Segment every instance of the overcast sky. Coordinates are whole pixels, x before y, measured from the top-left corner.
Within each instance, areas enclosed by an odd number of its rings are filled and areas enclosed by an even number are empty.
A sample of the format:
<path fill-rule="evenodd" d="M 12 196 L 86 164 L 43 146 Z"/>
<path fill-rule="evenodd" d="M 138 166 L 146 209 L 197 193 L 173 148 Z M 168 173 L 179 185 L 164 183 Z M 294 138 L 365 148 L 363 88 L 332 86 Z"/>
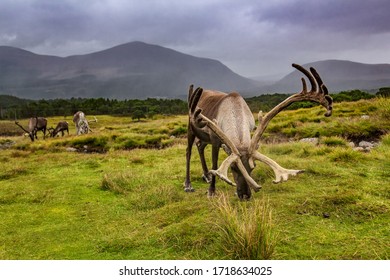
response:
<path fill-rule="evenodd" d="M 164 0 L 4 0 L 0 0 L 0 45 L 16 46 L 40 54 L 64 56 L 94 52 L 132 41 L 141 41 L 174 49 L 178 51 L 197 56 L 217 59 L 239 74 L 245 76 L 283 75 L 292 71 L 291 63 L 295 62 L 301 64 L 328 59 L 340 59 L 368 63 L 390 63 L 390 1 L 386 0 L 251 0 Z"/>

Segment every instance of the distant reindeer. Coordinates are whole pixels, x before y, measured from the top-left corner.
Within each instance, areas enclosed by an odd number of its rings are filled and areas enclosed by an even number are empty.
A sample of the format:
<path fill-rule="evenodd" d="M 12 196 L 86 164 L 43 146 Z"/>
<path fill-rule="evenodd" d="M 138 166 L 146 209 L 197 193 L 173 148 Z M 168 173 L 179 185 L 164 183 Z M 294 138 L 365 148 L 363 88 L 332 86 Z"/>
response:
<path fill-rule="evenodd" d="M 251 132 L 255 129 L 255 121 L 253 115 L 245 101 L 238 93 L 225 93 L 198 88 L 194 91 L 190 85 L 188 101 L 189 107 L 188 143 L 186 154 L 186 177 L 184 185 L 186 192 L 194 191 L 190 181 L 190 162 L 193 143 L 197 145 L 203 169 L 203 178 L 210 183 L 208 194 L 211 196 L 215 194 L 215 180 L 217 176 L 228 183 L 237 187 L 237 194 L 240 199 L 250 199 L 252 190 L 257 191 L 261 188 L 250 175 L 255 166 L 255 161 L 257 160 L 266 164 L 272 168 L 275 174 L 275 183 L 287 180 L 289 176 L 293 176 L 304 171 L 285 169 L 271 159 L 257 151 L 260 139 L 270 120 L 291 104 L 298 101 L 311 101 L 318 102 L 327 109 L 325 116 L 330 116 L 332 112 L 332 98 L 328 95 L 328 91 L 315 69 L 310 67 L 310 72 L 299 65 L 293 64 L 296 69 L 300 71 L 310 80 L 311 90 L 307 91 L 306 80 L 302 78 L 302 91 L 289 97 L 276 106 L 263 117 L 260 110 L 258 117 L 258 125 L 252 136 Z M 204 150 L 207 144 L 212 144 L 212 170 L 208 171 L 204 155 Z M 224 149 L 228 156 L 218 168 L 218 157 L 220 146 Z M 233 173 L 234 183 L 229 179 L 227 173 L 230 166 Z"/>
<path fill-rule="evenodd" d="M 73 121 L 75 123 L 76 129 L 76 134 L 78 135 L 83 134 L 87 134 L 90 130 L 92 133 L 92 131 L 89 126 L 89 123 L 85 116 L 85 114 L 81 111 L 79 111 L 74 114 Z M 96 116 L 95 118 L 94 116 L 94 121 L 97 122 Z"/>
<path fill-rule="evenodd" d="M 64 121 L 60 121 L 57 125 L 56 128 L 50 127 L 52 128 L 48 128 L 49 133 L 51 137 L 55 137 L 60 131 L 61 133 L 61 135 L 64 136 L 64 131 L 68 131 L 67 132 L 69 136 L 69 127 L 68 122 Z"/>
<path fill-rule="evenodd" d="M 43 138 L 45 139 L 46 132 L 47 126 L 47 119 L 42 117 L 34 117 L 29 119 L 28 128 L 28 130 L 27 130 L 22 126 L 20 125 L 18 121 L 15 121 L 15 124 L 28 134 L 31 140 L 32 141 L 34 141 L 36 139 L 38 139 L 37 134 L 38 131 L 42 131 L 43 133 Z"/>

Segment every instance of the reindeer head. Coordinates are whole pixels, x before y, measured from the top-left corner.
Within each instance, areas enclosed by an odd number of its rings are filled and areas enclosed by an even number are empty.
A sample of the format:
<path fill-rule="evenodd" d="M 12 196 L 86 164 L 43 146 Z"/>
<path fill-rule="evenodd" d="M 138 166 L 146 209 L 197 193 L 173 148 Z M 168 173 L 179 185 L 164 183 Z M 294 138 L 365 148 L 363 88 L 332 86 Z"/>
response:
<path fill-rule="evenodd" d="M 299 170 L 292 170 L 283 168 L 274 161 L 258 152 L 259 143 L 260 139 L 270 120 L 281 111 L 291 104 L 298 101 L 309 101 L 318 102 L 327 109 L 325 116 L 330 116 L 332 112 L 332 98 L 328 95 L 328 91 L 317 72 L 314 68 L 310 68 L 310 72 L 299 65 L 293 64 L 292 66 L 299 70 L 309 79 L 311 86 L 311 91 L 307 90 L 305 79 L 302 77 L 302 91 L 291 96 L 276 106 L 264 116 L 259 111 L 258 125 L 251 138 L 249 128 L 246 132 L 248 137 L 244 138 L 249 140 L 238 147 L 226 133 L 226 129 L 222 129 L 216 119 L 211 120 L 206 116 L 202 114 L 202 109 L 197 107 L 198 102 L 202 95 L 203 89 L 197 88 L 194 93 L 190 95 L 189 103 L 190 115 L 190 122 L 199 129 L 203 129 L 207 126 L 218 138 L 228 156 L 221 164 L 217 170 L 210 170 L 209 173 L 220 178 L 230 184 L 237 186 L 237 194 L 242 200 L 251 196 L 251 189 L 257 192 L 261 187 L 250 175 L 255 166 L 255 161 L 260 161 L 270 166 L 273 170 L 275 174 L 275 183 L 287 180 L 290 175 L 293 176 L 303 171 Z M 234 179 L 234 183 L 227 177 L 228 167 L 231 167 Z M 235 112 L 235 116 L 239 116 L 239 112 Z"/>
<path fill-rule="evenodd" d="M 36 131 L 37 131 L 36 128 L 32 128 L 34 129 L 31 131 L 26 130 L 23 126 L 20 125 L 18 121 L 15 121 L 15 124 L 21 128 L 30 138 L 32 142 L 34 142 Z"/>
<path fill-rule="evenodd" d="M 48 135 L 51 137 L 54 137 L 54 133 L 55 129 L 51 126 L 50 128 L 47 128 Z"/>

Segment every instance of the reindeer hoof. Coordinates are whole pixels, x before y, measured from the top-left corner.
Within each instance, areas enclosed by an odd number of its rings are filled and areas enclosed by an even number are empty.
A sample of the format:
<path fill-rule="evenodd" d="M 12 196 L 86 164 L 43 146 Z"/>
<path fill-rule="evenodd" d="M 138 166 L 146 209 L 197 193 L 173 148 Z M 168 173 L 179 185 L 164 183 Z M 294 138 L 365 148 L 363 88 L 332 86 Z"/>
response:
<path fill-rule="evenodd" d="M 193 192 L 196 190 L 191 186 L 193 185 L 189 184 L 188 185 L 184 183 L 184 191 L 187 192 Z"/>
<path fill-rule="evenodd" d="M 207 194 L 208 198 L 211 198 L 216 196 L 215 192 L 212 192 L 208 191 Z"/>

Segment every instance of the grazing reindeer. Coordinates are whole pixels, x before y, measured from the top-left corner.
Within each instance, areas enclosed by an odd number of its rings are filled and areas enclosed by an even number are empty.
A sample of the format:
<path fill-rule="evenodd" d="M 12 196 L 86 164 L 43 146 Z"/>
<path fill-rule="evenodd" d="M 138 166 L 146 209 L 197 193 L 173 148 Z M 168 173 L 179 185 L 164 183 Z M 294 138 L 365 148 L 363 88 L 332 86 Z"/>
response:
<path fill-rule="evenodd" d="M 54 129 L 52 127 L 48 129 L 49 132 L 51 137 L 55 137 L 60 131 L 61 133 L 61 135 L 64 136 L 64 131 L 68 131 L 67 132 L 69 136 L 69 133 L 68 122 L 64 121 L 60 121 Z"/>
<path fill-rule="evenodd" d="M 32 142 L 33 141 L 36 139 L 38 139 L 37 134 L 38 131 L 42 131 L 43 133 L 43 138 L 45 139 L 46 132 L 47 126 L 47 119 L 42 117 L 35 117 L 29 119 L 28 128 L 28 130 L 27 130 L 20 125 L 18 121 L 15 121 L 15 124 L 18 126 L 29 135 L 29 136 Z"/>
<path fill-rule="evenodd" d="M 75 123 L 76 129 L 76 134 L 78 135 L 83 134 L 87 134 L 90 130 L 92 133 L 92 130 L 90 129 L 88 120 L 86 118 L 84 113 L 80 111 L 79 111 L 74 114 L 73 121 Z M 97 122 L 96 116 L 95 118 L 94 116 L 94 121 Z"/>
<path fill-rule="evenodd" d="M 261 188 L 250 175 L 255 166 L 255 160 L 261 161 L 271 167 L 275 174 L 275 183 L 287 180 L 290 175 L 294 176 L 304 171 L 285 169 L 271 159 L 257 151 L 260 139 L 270 120 L 280 112 L 294 102 L 307 100 L 319 103 L 327 109 L 325 116 L 331 116 L 333 99 L 328 95 L 328 91 L 315 69 L 310 67 L 310 72 L 298 64 L 291 65 L 299 70 L 310 80 L 311 90 L 307 91 L 306 80 L 302 78 L 302 91 L 291 96 L 276 106 L 264 116 L 259 111 L 258 120 L 258 125 L 251 138 L 251 132 L 255 127 L 255 121 L 252 113 L 243 98 L 237 93 L 225 93 L 197 88 L 194 92 L 191 84 L 188 98 L 189 110 L 188 143 L 186 154 L 186 178 L 184 183 L 185 191 L 193 191 L 190 179 L 190 162 L 193 143 L 196 142 L 203 170 L 203 178 L 210 183 L 208 194 L 211 196 L 215 194 L 215 180 L 217 176 L 228 183 L 237 187 L 237 194 L 240 199 L 250 199 L 252 189 L 257 192 Z M 208 170 L 203 152 L 207 144 L 212 144 L 212 170 Z M 218 155 L 221 146 L 229 156 L 224 160 L 218 169 Z M 231 167 L 234 179 L 234 183 L 228 178 L 227 173 L 229 167 Z"/>

